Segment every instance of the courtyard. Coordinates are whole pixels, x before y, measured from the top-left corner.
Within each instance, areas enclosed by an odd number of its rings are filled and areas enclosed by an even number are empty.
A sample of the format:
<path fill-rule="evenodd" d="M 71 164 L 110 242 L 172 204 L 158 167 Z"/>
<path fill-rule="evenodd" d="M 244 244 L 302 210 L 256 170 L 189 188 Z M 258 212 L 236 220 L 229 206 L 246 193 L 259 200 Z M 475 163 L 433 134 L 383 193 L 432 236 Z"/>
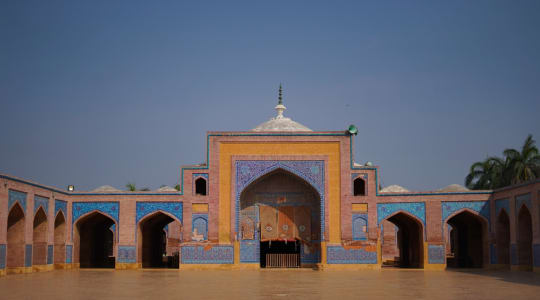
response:
<path fill-rule="evenodd" d="M 528 272 L 491 271 L 486 270 L 446 271 L 428 271 L 405 269 L 384 269 L 380 271 L 316 271 L 304 269 L 298 270 L 256 270 L 242 271 L 208 270 L 202 271 L 148 270 L 116 271 L 110 270 L 89 269 L 85 270 L 67 270 L 19 275 L 12 275 L 0 278 L 1 299 L 153 299 L 157 300 L 176 299 L 361 299 L 538 299 L 540 294 L 540 274 Z"/>

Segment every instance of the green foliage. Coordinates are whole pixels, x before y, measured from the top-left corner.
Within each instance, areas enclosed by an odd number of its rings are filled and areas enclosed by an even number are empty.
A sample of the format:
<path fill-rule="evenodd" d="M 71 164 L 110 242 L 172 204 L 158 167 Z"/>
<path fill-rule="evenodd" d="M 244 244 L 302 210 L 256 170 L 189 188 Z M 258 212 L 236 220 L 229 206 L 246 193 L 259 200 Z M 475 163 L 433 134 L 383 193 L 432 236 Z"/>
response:
<path fill-rule="evenodd" d="M 471 165 L 469 173 L 465 179 L 465 185 L 470 189 L 478 190 L 481 189 L 494 189 L 501 188 L 506 186 L 530 181 L 540 177 L 540 155 L 532 135 L 528 135 L 520 151 L 513 149 L 507 149 L 503 151 L 504 158 L 494 157 L 489 157 L 485 160 L 480 162 L 476 162 Z"/>
<path fill-rule="evenodd" d="M 127 183 L 126 186 L 127 190 L 130 191 L 135 191 L 137 190 L 136 187 L 135 183 Z"/>
<path fill-rule="evenodd" d="M 181 187 L 180 188 L 180 184 L 177 184 L 173 187 L 178 191 L 180 191 Z"/>

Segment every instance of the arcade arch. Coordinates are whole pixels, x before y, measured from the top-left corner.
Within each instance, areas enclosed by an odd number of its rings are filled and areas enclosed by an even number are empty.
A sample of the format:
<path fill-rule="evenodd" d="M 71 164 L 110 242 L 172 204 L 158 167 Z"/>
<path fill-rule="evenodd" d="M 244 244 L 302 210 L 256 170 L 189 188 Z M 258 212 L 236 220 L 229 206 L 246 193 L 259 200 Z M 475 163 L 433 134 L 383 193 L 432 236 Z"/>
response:
<path fill-rule="evenodd" d="M 41 206 L 37 211 L 34 217 L 33 224 L 33 257 L 32 261 L 33 265 L 46 265 L 47 253 L 47 236 L 48 222 L 46 214 Z"/>
<path fill-rule="evenodd" d="M 506 211 L 502 209 L 497 218 L 496 225 L 496 243 L 497 263 L 500 265 L 510 265 L 510 222 L 509 217 Z"/>
<path fill-rule="evenodd" d="M 81 268 L 115 268 L 114 243 L 114 236 L 110 229 L 113 224 L 116 224 L 113 219 L 98 211 L 94 211 L 78 219 L 74 228 L 75 233 L 74 238 L 74 245 L 75 263 L 78 259 Z"/>
<path fill-rule="evenodd" d="M 66 231 L 66 224 L 64 215 L 62 211 L 59 211 L 55 219 L 54 228 L 54 263 L 56 264 L 65 263 L 66 247 L 65 249 Z"/>
<path fill-rule="evenodd" d="M 485 264 L 488 249 L 487 244 L 487 221 L 476 213 L 466 209 L 463 209 L 452 216 L 446 221 L 452 228 L 451 233 L 447 237 L 453 250 L 453 257 L 447 257 L 447 266 L 455 268 L 481 268 Z"/>
<path fill-rule="evenodd" d="M 179 268 L 179 248 L 181 229 L 181 222 L 172 216 L 161 211 L 159 211 L 147 216 L 139 222 L 138 227 L 137 239 L 138 247 L 138 261 L 143 268 Z"/>
<path fill-rule="evenodd" d="M 406 268 L 423 268 L 424 263 L 423 246 L 423 225 L 421 221 L 405 212 L 401 211 L 385 219 L 387 221 L 393 223 L 396 227 L 397 231 L 396 235 L 398 252 L 399 257 L 396 257 L 394 261 L 395 266 Z"/>
<path fill-rule="evenodd" d="M 528 208 L 524 205 L 519 209 L 518 220 L 517 245 L 518 259 L 518 263 L 523 269 L 528 270 L 532 270 L 533 259 L 532 258 L 532 220 L 531 215 Z"/>
<path fill-rule="evenodd" d="M 24 244 L 25 220 L 25 216 L 22 208 L 19 203 L 15 203 L 12 207 L 8 215 L 7 240 L 7 257 L 6 266 L 9 268 L 15 268 L 24 266 L 25 249 Z"/>

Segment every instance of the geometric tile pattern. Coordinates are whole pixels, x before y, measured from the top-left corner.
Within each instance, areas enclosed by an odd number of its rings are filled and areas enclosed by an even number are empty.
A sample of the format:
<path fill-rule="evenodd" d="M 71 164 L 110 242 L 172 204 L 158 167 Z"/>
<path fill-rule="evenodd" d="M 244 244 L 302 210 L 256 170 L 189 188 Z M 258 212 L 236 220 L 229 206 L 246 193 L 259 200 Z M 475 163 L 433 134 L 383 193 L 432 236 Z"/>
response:
<path fill-rule="evenodd" d="M 66 245 L 66 263 L 70 264 L 71 262 L 72 264 L 72 256 L 73 252 L 72 254 L 73 246 L 71 245 Z"/>
<path fill-rule="evenodd" d="M 32 265 L 32 245 L 25 245 L 25 257 L 24 266 L 27 267 L 31 267 Z"/>
<path fill-rule="evenodd" d="M 136 225 L 143 218 L 147 215 L 151 214 L 157 211 L 162 211 L 170 214 L 177 218 L 177 219 L 181 224 L 183 220 L 183 202 L 173 201 L 175 202 L 136 202 Z"/>
<path fill-rule="evenodd" d="M 4 269 L 6 265 L 6 244 L 0 244 L 0 269 Z"/>
<path fill-rule="evenodd" d="M 378 225 L 385 219 L 389 216 L 396 212 L 400 211 L 404 211 L 409 213 L 418 218 L 425 224 L 425 202 L 401 202 L 397 203 L 377 203 L 377 209 Z"/>
<path fill-rule="evenodd" d="M 260 252 L 259 246 L 260 248 L 260 241 L 258 240 L 242 240 L 240 243 L 240 262 L 243 263 L 258 263 L 260 260 Z"/>
<path fill-rule="evenodd" d="M 234 260 L 234 250 L 233 246 L 223 245 L 218 245 L 214 246 L 209 246 L 212 248 L 208 248 L 204 246 L 183 246 L 181 249 L 181 254 L 182 258 L 181 263 L 186 264 L 232 264 Z"/>
<path fill-rule="evenodd" d="M 19 202 L 25 214 L 26 214 L 26 198 L 27 194 L 26 193 L 12 190 L 9 190 L 8 203 L 8 210 L 11 209 L 12 205 L 16 202 Z"/>
<path fill-rule="evenodd" d="M 197 230 L 197 234 L 201 234 L 204 236 L 204 240 L 207 240 L 208 236 L 208 214 L 192 214 L 192 231 L 193 233 L 196 228 Z"/>
<path fill-rule="evenodd" d="M 34 215 L 39 208 L 39 207 L 43 207 L 44 212 L 47 216 L 48 214 L 48 206 L 49 200 L 48 198 L 36 195 L 34 197 Z"/>
<path fill-rule="evenodd" d="M 122 263 L 135 263 L 136 261 L 136 250 L 135 246 L 118 246 L 118 255 L 117 262 Z"/>
<path fill-rule="evenodd" d="M 367 219 L 368 221 L 368 215 L 364 213 L 360 214 L 352 214 L 352 239 L 355 240 L 366 240 L 367 238 L 366 234 L 367 232 L 368 224 Z"/>
<path fill-rule="evenodd" d="M 505 199 L 501 199 L 495 200 L 495 210 L 496 208 L 495 216 L 498 216 L 501 210 L 504 209 L 509 216 L 510 212 L 509 205 L 510 205 L 509 200 L 508 198 Z"/>
<path fill-rule="evenodd" d="M 65 217 L 66 215 L 67 217 L 67 201 L 61 200 L 56 200 L 55 198 L 55 209 L 54 216 L 56 216 L 59 211 L 62 211 Z"/>
<path fill-rule="evenodd" d="M 444 201 L 441 203 L 442 211 L 442 220 L 443 222 L 451 215 L 455 212 L 465 208 L 469 209 L 478 213 L 489 221 L 490 221 L 490 201 L 468 201 L 464 202 L 448 201 Z"/>
<path fill-rule="evenodd" d="M 72 207 L 72 224 L 74 224 L 77 219 L 81 216 L 92 211 L 96 210 L 110 217 L 118 223 L 119 209 L 119 202 L 73 202 Z"/>
<path fill-rule="evenodd" d="M 327 246 L 327 263 L 330 264 L 377 264 L 377 251 L 369 252 L 363 249 L 346 249 L 341 246 Z"/>
<path fill-rule="evenodd" d="M 52 264 L 53 262 L 53 254 L 54 252 L 53 245 L 48 245 L 47 248 L 47 264 Z"/>
<path fill-rule="evenodd" d="M 445 249 L 444 245 L 428 245 L 428 260 L 429 264 L 444 264 L 445 262 Z"/>

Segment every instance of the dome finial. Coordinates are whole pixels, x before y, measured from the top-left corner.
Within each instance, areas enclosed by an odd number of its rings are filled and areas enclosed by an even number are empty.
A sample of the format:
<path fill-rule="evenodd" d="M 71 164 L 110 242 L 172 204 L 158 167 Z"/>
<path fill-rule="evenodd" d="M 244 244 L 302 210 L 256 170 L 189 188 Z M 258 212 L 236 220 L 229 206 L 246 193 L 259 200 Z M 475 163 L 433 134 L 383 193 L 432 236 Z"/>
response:
<path fill-rule="evenodd" d="M 282 86 L 280 82 L 279 88 L 278 105 L 281 104 L 281 105 L 283 104 L 282 99 Z"/>
<path fill-rule="evenodd" d="M 277 114 L 276 118 L 279 119 L 284 118 L 283 115 L 283 113 L 286 108 L 283 104 L 282 97 L 282 87 L 281 82 L 279 88 L 278 104 L 275 108 L 277 112 Z"/>

